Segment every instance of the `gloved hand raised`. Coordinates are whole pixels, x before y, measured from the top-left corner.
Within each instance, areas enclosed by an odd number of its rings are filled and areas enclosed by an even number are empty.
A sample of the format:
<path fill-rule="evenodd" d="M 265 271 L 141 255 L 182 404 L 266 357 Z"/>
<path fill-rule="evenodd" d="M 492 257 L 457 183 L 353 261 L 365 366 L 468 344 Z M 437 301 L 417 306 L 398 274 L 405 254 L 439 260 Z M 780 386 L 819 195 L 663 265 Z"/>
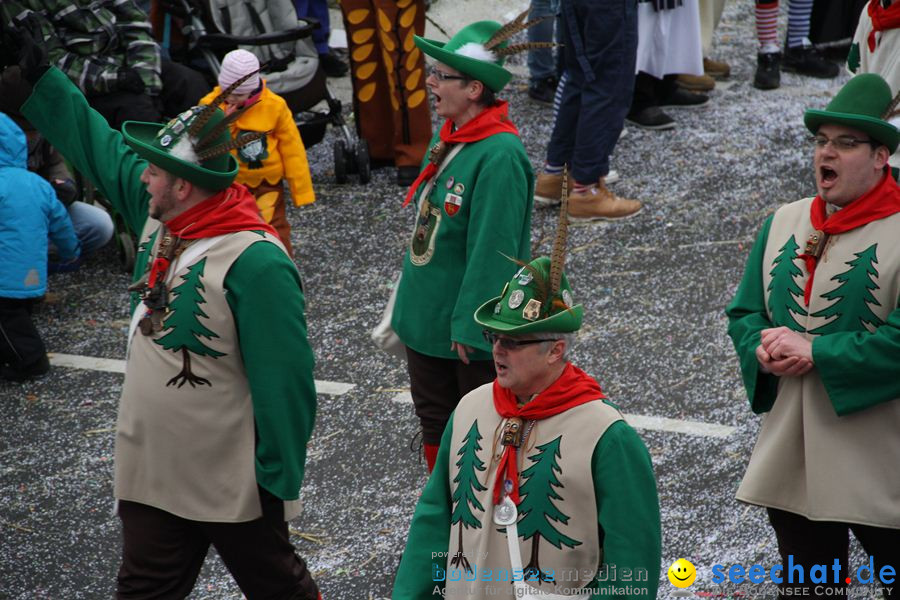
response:
<path fill-rule="evenodd" d="M 19 22 L 18 26 L 7 32 L 7 37 L 11 39 L 16 51 L 16 60 L 21 70 L 21 76 L 27 81 L 32 84 L 38 81 L 49 68 L 47 53 L 40 43 L 42 36 L 40 23 L 37 16 L 29 14 L 26 18 Z"/>

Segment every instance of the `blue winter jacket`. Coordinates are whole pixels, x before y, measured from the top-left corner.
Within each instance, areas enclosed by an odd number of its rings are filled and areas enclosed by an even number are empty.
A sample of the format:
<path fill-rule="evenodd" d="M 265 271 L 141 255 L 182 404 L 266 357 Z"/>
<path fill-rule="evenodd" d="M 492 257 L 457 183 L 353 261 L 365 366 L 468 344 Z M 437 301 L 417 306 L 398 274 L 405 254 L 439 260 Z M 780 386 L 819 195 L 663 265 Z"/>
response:
<path fill-rule="evenodd" d="M 48 235 L 57 247 L 62 260 L 72 260 L 80 255 L 80 245 L 65 207 L 57 198 L 50 184 L 39 176 L 27 170 L 27 145 L 25 133 L 5 114 L 0 113 L 0 298 L 30 298 L 42 296 L 46 290 Z"/>

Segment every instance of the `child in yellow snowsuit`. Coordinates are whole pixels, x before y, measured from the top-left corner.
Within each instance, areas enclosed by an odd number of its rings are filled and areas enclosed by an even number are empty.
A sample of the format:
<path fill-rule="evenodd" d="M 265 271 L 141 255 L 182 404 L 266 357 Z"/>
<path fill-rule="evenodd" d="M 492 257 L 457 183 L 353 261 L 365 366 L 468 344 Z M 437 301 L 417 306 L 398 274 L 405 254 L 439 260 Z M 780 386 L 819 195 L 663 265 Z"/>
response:
<path fill-rule="evenodd" d="M 304 146 L 290 110 L 282 97 L 268 89 L 265 82 L 256 74 L 242 84 L 224 100 L 220 107 L 229 115 L 243 107 L 250 107 L 230 125 L 233 138 L 242 132 L 269 132 L 259 140 L 232 152 L 238 160 L 239 172 L 235 182 L 246 185 L 255 198 L 262 217 L 276 229 L 282 242 L 293 257 L 290 235 L 290 226 L 286 218 L 283 181 L 287 179 L 294 205 L 299 206 L 312 203 L 315 199 Z M 200 100 L 200 104 L 208 104 L 224 89 L 245 75 L 259 70 L 259 62 L 255 55 L 245 50 L 239 49 L 228 53 L 223 60 L 217 87 Z"/>

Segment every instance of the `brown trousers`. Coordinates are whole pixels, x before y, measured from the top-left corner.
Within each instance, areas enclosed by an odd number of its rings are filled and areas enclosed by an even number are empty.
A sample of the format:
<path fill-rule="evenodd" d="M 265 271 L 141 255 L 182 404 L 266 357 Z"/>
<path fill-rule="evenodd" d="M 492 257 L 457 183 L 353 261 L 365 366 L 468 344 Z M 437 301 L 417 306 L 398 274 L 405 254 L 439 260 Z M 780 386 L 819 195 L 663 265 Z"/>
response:
<path fill-rule="evenodd" d="M 120 600 L 181 599 L 187 597 L 193 588 L 211 543 L 248 600 L 317 600 L 319 591 L 305 563 L 296 553 L 289 539 L 287 523 L 283 520 L 283 502 L 262 488 L 258 488 L 264 516 L 252 521 L 239 523 L 219 523 L 191 521 L 153 507 L 129 501 L 120 501 L 118 510 L 123 530 L 123 560 L 118 574 L 116 596 Z"/>
<path fill-rule="evenodd" d="M 368 141 L 371 159 L 391 161 L 397 166 L 420 166 L 431 137 L 431 121 L 425 81 L 427 76 L 423 54 L 414 44 L 413 35 L 424 35 L 425 19 L 425 0 L 340 0 L 350 55 L 354 110 L 356 115 L 357 133 Z"/>
<path fill-rule="evenodd" d="M 280 240 L 285 247 L 289 255 L 293 259 L 293 251 L 290 236 L 290 225 L 286 217 L 285 197 L 283 183 L 282 181 L 277 185 L 272 185 L 263 181 L 258 187 L 246 187 L 257 200 L 257 205 L 264 220 L 276 230 Z"/>
<path fill-rule="evenodd" d="M 431 445 L 439 445 L 442 435 L 450 416 L 463 396 L 474 389 L 495 379 L 496 374 L 493 360 L 471 360 L 468 365 L 457 359 L 448 359 L 429 356 L 417 352 L 407 347 L 408 370 L 411 386 L 411 394 L 423 431 L 423 443 Z"/>

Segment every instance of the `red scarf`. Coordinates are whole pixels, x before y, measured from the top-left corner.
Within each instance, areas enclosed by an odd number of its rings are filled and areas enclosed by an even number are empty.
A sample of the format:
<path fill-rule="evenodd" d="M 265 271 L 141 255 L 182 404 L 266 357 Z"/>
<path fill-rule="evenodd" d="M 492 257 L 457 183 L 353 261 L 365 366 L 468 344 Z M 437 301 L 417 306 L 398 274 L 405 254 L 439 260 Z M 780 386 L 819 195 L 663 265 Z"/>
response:
<path fill-rule="evenodd" d="M 526 420 L 539 420 L 554 416 L 585 403 L 605 398 L 599 384 L 582 370 L 568 362 L 563 372 L 557 380 L 526 404 L 519 406 L 517 397 L 508 389 L 501 387 L 496 379 L 493 384 L 493 397 L 495 410 L 503 418 L 517 417 Z M 513 487 L 509 496 L 515 504 L 519 504 L 519 478 L 516 447 L 510 445 L 506 445 L 499 463 L 493 491 L 494 505 L 499 504 L 505 480 L 511 480 Z"/>
<path fill-rule="evenodd" d="M 868 46 L 870 52 L 874 52 L 877 44 L 876 39 L 876 32 L 900 27 L 900 2 L 895 0 L 887 9 L 883 7 L 880 0 L 871 0 L 868 6 L 868 14 L 872 22 L 872 29 L 868 36 Z"/>
<path fill-rule="evenodd" d="M 277 237 L 277 231 L 262 220 L 254 197 L 243 184 L 234 184 L 208 198 L 165 223 L 174 236 L 186 239 L 196 239 L 213 237 L 239 231 L 265 231 Z M 152 264 L 147 284 L 152 288 L 158 277 L 165 274 L 169 267 L 170 261 L 163 257 L 157 257 Z"/>
<path fill-rule="evenodd" d="M 493 105 L 488 107 L 457 130 L 453 132 L 453 123 L 449 120 L 445 121 L 440 131 L 439 136 L 444 143 L 450 145 L 458 143 L 476 142 L 495 134 L 507 132 L 519 136 L 518 130 L 508 117 L 508 103 L 504 101 L 499 101 Z M 404 207 L 408 205 L 421 184 L 431 179 L 437 171 L 438 167 L 435 163 L 429 162 L 410 187 L 403 204 Z"/>
<path fill-rule="evenodd" d="M 826 216 L 825 202 L 818 194 L 812 202 L 810 218 L 813 228 L 829 235 L 845 233 L 874 221 L 888 217 L 900 211 L 900 188 L 887 169 L 880 183 L 862 196 L 829 216 Z M 816 256 L 808 254 L 802 254 L 798 256 L 804 260 L 809 274 L 804 293 L 805 306 L 809 306 L 813 280 L 818 260 Z"/>

